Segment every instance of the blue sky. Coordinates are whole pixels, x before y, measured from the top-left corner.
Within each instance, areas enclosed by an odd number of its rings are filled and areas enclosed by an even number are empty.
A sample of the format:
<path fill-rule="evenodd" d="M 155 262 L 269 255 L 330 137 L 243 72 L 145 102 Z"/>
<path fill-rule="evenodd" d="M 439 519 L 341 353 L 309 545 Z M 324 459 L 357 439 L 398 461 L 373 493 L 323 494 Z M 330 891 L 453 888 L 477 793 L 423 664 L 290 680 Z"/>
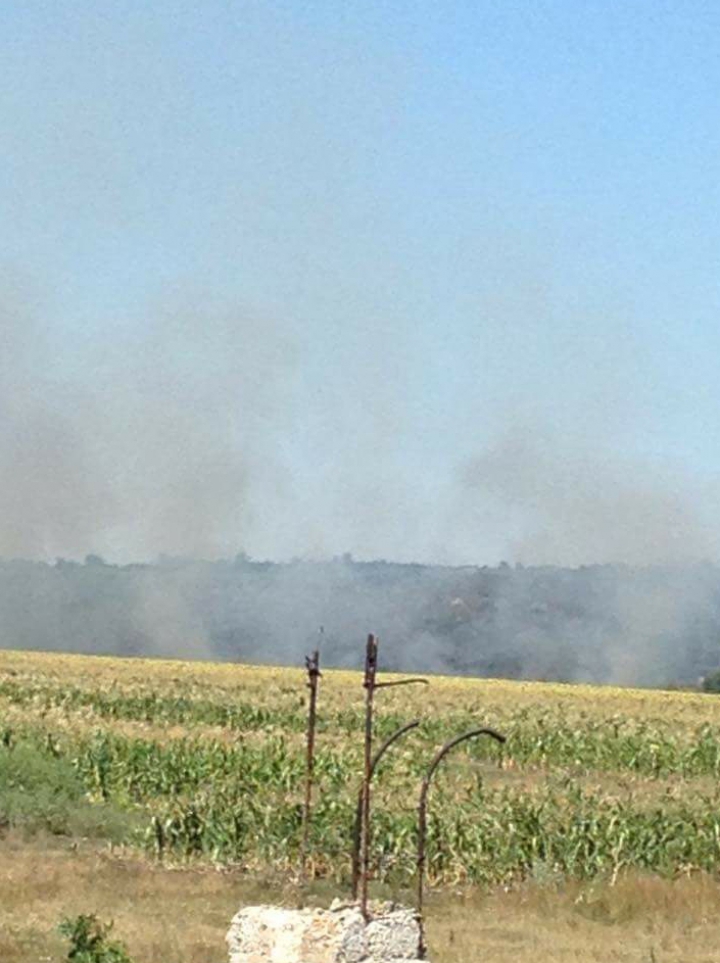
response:
<path fill-rule="evenodd" d="M 99 551 L 119 560 L 177 551 L 281 557 L 338 553 L 445 561 L 606 561 L 718 555 L 719 381 L 720 8 L 700 2 L 371 3 L 28 2 L 2 4 L 0 24 L 0 320 L 6 331 L 1 399 L 10 428 L 0 435 L 0 465 L 12 527 L 0 530 L 0 552 L 48 557 Z"/>

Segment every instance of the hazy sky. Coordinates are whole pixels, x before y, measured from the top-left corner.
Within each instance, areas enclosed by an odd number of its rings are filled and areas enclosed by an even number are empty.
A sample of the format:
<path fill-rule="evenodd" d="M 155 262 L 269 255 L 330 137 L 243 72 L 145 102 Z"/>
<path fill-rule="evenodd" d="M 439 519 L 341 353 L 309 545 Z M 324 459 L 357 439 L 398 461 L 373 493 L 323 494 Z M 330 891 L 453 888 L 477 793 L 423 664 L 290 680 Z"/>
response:
<path fill-rule="evenodd" d="M 0 19 L 0 554 L 50 557 L 98 552 L 112 559 L 146 558 L 161 552 L 284 557 L 340 553 L 450 562 L 647 560 L 720 555 L 720 515 L 720 6 L 696 0 L 469 2 L 293 2 L 4 0 Z"/>

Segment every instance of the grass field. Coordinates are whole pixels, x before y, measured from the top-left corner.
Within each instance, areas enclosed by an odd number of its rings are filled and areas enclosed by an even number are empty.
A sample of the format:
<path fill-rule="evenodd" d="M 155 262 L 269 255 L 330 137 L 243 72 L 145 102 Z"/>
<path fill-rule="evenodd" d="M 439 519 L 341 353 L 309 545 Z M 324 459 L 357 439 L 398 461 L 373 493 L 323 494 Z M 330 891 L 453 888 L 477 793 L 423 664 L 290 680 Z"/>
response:
<path fill-rule="evenodd" d="M 486 723 L 509 737 L 505 748 L 478 739 L 446 759 L 430 795 L 428 931 L 432 957 L 440 963 L 478 960 L 679 961 L 720 959 L 720 901 L 716 879 L 720 858 L 720 698 L 707 695 L 433 677 L 431 685 L 378 692 L 377 738 L 415 717 L 423 724 L 392 749 L 378 774 L 374 802 L 373 874 L 375 891 L 409 900 L 414 868 L 415 812 L 420 778 L 435 749 L 454 733 Z M 59 918 L 87 911 L 116 921 L 116 932 L 140 963 L 222 963 L 227 922 L 242 902 L 275 899 L 297 901 L 306 691 L 301 670 L 0 652 L 0 961 L 62 960 Z M 327 671 L 320 685 L 316 805 L 311 837 L 309 901 L 325 902 L 349 888 L 348 838 L 361 768 L 362 690 L 360 674 Z"/>

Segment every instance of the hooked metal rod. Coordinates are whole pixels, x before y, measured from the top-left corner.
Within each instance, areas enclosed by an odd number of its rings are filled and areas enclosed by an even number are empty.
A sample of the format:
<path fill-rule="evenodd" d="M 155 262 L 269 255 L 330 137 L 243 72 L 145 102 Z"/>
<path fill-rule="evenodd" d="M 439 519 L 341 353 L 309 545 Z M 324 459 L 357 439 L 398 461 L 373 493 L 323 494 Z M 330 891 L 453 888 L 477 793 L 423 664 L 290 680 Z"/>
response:
<path fill-rule="evenodd" d="M 375 688 L 385 688 L 405 685 L 414 684 L 420 684 L 429 685 L 429 680 L 425 678 L 414 677 L 405 679 L 378 682 L 375 684 Z"/>
<path fill-rule="evenodd" d="M 353 831 L 352 876 L 352 898 L 357 900 L 360 875 L 360 853 L 361 831 L 363 800 L 363 788 L 361 787 L 358 796 L 355 821 Z M 378 749 L 372 758 L 370 768 L 370 779 L 372 779 L 377 766 L 387 750 L 401 737 L 410 730 L 417 728 L 420 724 L 420 720 L 414 720 L 399 728 L 388 737 Z"/>
<path fill-rule="evenodd" d="M 427 799 L 431 781 L 434 774 L 440 763 L 449 752 L 459 744 L 471 738 L 486 735 L 501 744 L 506 742 L 506 737 L 493 729 L 486 727 L 481 727 L 461 734 L 448 741 L 438 752 L 432 761 L 422 782 L 418 810 L 417 884 L 417 893 L 416 908 L 420 929 L 420 958 L 424 960 L 426 948 L 424 941 L 423 908 L 423 894 L 425 863 L 426 862 L 425 849 L 427 826 Z"/>

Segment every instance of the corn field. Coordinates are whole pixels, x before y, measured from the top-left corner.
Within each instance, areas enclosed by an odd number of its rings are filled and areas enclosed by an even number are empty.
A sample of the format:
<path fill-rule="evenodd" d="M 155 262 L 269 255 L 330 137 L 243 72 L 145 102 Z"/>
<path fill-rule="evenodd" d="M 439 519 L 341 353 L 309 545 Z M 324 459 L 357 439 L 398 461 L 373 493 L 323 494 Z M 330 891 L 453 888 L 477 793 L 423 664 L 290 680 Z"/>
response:
<path fill-rule="evenodd" d="M 478 725 L 490 725 L 507 735 L 505 747 L 483 740 L 471 742 L 444 763 L 431 792 L 427 860 L 429 880 L 437 884 L 512 884 L 522 880 L 614 878 L 626 869 L 640 869 L 668 876 L 720 867 L 720 703 L 712 696 L 503 682 L 433 679 L 428 690 L 392 689 L 378 695 L 376 735 L 379 740 L 415 717 L 422 724 L 389 751 L 377 774 L 373 798 L 372 876 L 378 881 L 408 886 L 414 871 L 418 782 L 437 748 L 453 735 Z M 83 805 L 127 816 L 119 841 L 161 861 L 201 860 L 257 872 L 296 872 L 300 856 L 307 690 L 301 670 L 0 653 L 0 818 L 21 823 L 8 802 L 14 782 L 23 782 L 21 755 L 65 768 L 81 791 Z M 349 844 L 362 768 L 363 693 L 360 674 L 327 671 L 321 680 L 315 772 L 315 799 L 309 844 L 309 867 L 313 876 L 347 886 L 350 872 Z M 72 827 L 56 820 L 50 831 L 72 833 Z"/>

